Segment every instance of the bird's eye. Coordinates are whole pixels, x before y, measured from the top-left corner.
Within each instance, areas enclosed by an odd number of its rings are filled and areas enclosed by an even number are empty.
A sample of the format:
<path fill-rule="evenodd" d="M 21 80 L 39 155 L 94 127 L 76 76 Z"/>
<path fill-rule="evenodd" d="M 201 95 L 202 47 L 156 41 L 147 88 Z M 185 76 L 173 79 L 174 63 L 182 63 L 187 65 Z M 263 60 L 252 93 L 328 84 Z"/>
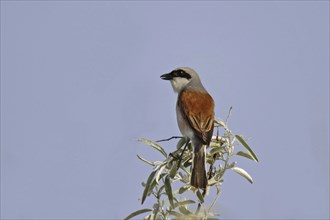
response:
<path fill-rule="evenodd" d="M 189 79 L 187 77 L 187 75 L 190 76 L 183 70 L 180 69 L 172 71 L 173 78 L 174 77 L 178 77 L 185 78 Z"/>

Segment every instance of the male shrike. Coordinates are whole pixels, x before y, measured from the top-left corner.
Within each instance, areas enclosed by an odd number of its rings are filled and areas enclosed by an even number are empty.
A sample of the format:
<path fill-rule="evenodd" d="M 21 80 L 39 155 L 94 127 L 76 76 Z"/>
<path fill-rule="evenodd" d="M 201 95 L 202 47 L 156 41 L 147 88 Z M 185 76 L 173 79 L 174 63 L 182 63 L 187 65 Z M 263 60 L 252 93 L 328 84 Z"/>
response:
<path fill-rule="evenodd" d="M 191 178 L 191 185 L 197 188 L 206 189 L 208 182 L 206 174 L 206 146 L 209 145 L 212 137 L 214 125 L 214 101 L 203 86 L 197 73 L 193 69 L 186 67 L 182 67 L 176 69 L 169 73 L 161 75 L 161 79 L 170 80 L 171 83 L 174 90 L 178 95 L 176 107 L 177 120 L 179 128 L 182 134 L 186 139 L 191 140 L 194 151 Z"/>

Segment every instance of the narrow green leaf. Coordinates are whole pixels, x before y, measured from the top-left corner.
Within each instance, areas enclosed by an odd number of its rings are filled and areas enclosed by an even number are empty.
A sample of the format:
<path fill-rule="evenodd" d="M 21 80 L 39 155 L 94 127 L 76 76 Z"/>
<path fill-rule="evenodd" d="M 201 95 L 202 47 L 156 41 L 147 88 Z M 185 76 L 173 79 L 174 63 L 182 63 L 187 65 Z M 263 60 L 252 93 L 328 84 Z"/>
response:
<path fill-rule="evenodd" d="M 221 191 L 221 188 L 217 186 L 216 188 L 217 190 L 217 195 L 219 195 Z"/>
<path fill-rule="evenodd" d="M 150 185 L 149 188 L 147 195 L 148 197 L 150 195 L 154 187 L 158 184 L 155 179 L 154 179 Z"/>
<path fill-rule="evenodd" d="M 185 215 L 191 215 L 192 213 L 192 212 L 188 210 L 185 206 L 180 206 L 179 209 L 180 212 Z"/>
<path fill-rule="evenodd" d="M 192 200 L 185 200 L 183 201 L 182 201 L 175 203 L 174 207 L 176 208 L 177 207 L 183 206 L 191 204 L 194 204 L 196 202 Z"/>
<path fill-rule="evenodd" d="M 216 120 L 214 120 L 214 125 L 217 126 L 224 127 L 225 125 L 226 124 L 222 121 Z"/>
<path fill-rule="evenodd" d="M 161 146 L 154 142 L 150 140 L 148 140 L 144 138 L 141 138 L 137 140 L 144 143 L 147 145 L 152 147 L 157 150 L 165 156 L 163 157 L 167 157 L 167 155 L 165 151 Z"/>
<path fill-rule="evenodd" d="M 138 155 L 136 156 L 142 161 L 152 166 L 154 166 L 154 163 L 147 160 L 143 158 Z"/>
<path fill-rule="evenodd" d="M 180 172 L 179 171 L 180 181 L 186 184 L 188 184 L 190 181 L 190 173 L 185 167 L 181 166 L 181 169 L 187 173 L 183 174 L 184 173 Z M 189 189 L 189 186 L 185 186 L 188 187 Z"/>
<path fill-rule="evenodd" d="M 226 166 L 226 169 L 230 169 L 234 167 L 235 166 L 237 162 L 235 162 L 235 161 L 231 163 Z"/>
<path fill-rule="evenodd" d="M 175 161 L 174 161 L 169 171 L 169 176 L 172 178 L 174 178 L 175 174 L 176 176 L 177 170 L 177 166 L 178 164 L 177 163 L 179 162 Z"/>
<path fill-rule="evenodd" d="M 245 152 L 240 151 L 236 153 L 236 155 L 244 157 L 254 161 L 254 159 L 249 153 L 245 153 Z"/>
<path fill-rule="evenodd" d="M 185 185 L 181 187 L 178 192 L 180 194 L 184 193 L 189 187 L 190 186 Z"/>
<path fill-rule="evenodd" d="M 251 184 L 253 183 L 253 179 L 252 178 L 244 169 L 238 167 L 235 167 L 231 168 L 231 169 L 248 180 Z"/>
<path fill-rule="evenodd" d="M 142 197 L 141 204 L 143 204 L 149 191 L 150 186 L 155 175 L 157 171 L 158 170 L 154 170 L 149 176 L 146 183 L 144 191 Z"/>
<path fill-rule="evenodd" d="M 181 147 L 184 146 L 186 143 L 187 142 L 185 138 L 181 138 L 178 142 L 176 148 L 177 149 L 183 148 Z"/>
<path fill-rule="evenodd" d="M 183 166 L 187 168 L 187 167 L 191 166 L 192 163 L 191 160 L 186 160 L 188 161 L 184 162 Z"/>
<path fill-rule="evenodd" d="M 224 147 L 220 146 L 219 147 L 215 147 L 210 150 L 210 154 L 212 154 L 212 155 L 216 153 L 221 153 L 222 150 L 224 150 Z"/>
<path fill-rule="evenodd" d="M 198 190 L 197 189 L 196 194 L 197 196 L 200 202 L 200 203 L 204 203 L 204 198 L 200 191 Z"/>
<path fill-rule="evenodd" d="M 179 178 L 181 181 L 184 177 L 184 174 L 182 172 L 178 171 Z"/>
<path fill-rule="evenodd" d="M 187 147 L 189 151 L 193 151 L 193 147 L 191 142 L 189 142 L 189 145 L 188 143 Z"/>
<path fill-rule="evenodd" d="M 211 186 L 212 186 L 219 183 L 219 181 L 214 177 L 208 180 L 208 185 Z"/>
<path fill-rule="evenodd" d="M 153 211 L 150 209 L 143 209 L 136 211 L 127 216 L 124 220 L 127 220 L 132 218 L 138 215 L 148 212 Z"/>
<path fill-rule="evenodd" d="M 241 136 L 237 135 L 235 135 L 236 139 L 246 148 L 251 155 L 254 161 L 255 160 L 257 162 L 258 162 L 258 158 L 257 157 L 253 151 Z"/>
<path fill-rule="evenodd" d="M 162 166 L 159 168 L 156 176 L 155 179 L 158 185 L 159 181 L 163 175 L 161 175 L 163 170 L 167 167 L 165 166 L 166 165 Z"/>
<path fill-rule="evenodd" d="M 160 205 L 157 203 L 156 202 L 153 206 L 153 215 L 156 216 L 157 216 L 157 215 L 159 211 Z"/>
<path fill-rule="evenodd" d="M 167 195 L 172 209 L 174 209 L 174 205 L 173 196 L 171 185 L 170 178 L 169 174 L 167 177 L 166 175 L 165 182 L 165 190 Z"/>
<path fill-rule="evenodd" d="M 152 220 L 150 219 L 154 216 L 151 214 L 145 217 L 146 220 Z"/>
<path fill-rule="evenodd" d="M 165 187 L 165 185 L 162 185 L 159 189 L 157 193 L 157 195 L 161 196 L 160 195 L 162 194 Z"/>
<path fill-rule="evenodd" d="M 180 219 L 185 216 L 183 216 L 183 215 L 175 211 L 171 210 L 172 211 L 168 211 L 169 214 L 176 217 Z"/>

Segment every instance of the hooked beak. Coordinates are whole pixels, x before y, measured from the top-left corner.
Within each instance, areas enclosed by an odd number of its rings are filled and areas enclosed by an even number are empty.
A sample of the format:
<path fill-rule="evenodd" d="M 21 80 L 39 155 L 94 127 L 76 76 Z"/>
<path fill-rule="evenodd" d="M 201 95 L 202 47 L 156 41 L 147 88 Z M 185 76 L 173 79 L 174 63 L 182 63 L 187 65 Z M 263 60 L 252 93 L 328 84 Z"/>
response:
<path fill-rule="evenodd" d="M 164 74 L 159 77 L 164 80 L 169 80 L 173 79 L 173 74 L 171 73 L 167 73 L 169 74 Z"/>

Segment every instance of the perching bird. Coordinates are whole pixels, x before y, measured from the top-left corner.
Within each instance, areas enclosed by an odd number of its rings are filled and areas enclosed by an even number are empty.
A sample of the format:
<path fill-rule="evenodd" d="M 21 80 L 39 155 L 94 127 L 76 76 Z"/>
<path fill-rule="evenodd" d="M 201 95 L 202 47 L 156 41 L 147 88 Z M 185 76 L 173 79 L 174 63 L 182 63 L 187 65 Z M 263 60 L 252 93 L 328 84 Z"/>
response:
<path fill-rule="evenodd" d="M 183 136 L 191 141 L 194 149 L 193 161 L 191 177 L 191 185 L 197 188 L 206 189 L 208 181 L 206 174 L 206 148 L 210 143 L 212 137 L 214 125 L 214 101 L 203 86 L 197 73 L 193 69 L 186 67 L 182 67 L 176 69 L 169 73 L 161 75 L 161 79 L 170 80 L 174 91 L 178 93 L 176 108 L 177 120 L 179 128 Z"/>

